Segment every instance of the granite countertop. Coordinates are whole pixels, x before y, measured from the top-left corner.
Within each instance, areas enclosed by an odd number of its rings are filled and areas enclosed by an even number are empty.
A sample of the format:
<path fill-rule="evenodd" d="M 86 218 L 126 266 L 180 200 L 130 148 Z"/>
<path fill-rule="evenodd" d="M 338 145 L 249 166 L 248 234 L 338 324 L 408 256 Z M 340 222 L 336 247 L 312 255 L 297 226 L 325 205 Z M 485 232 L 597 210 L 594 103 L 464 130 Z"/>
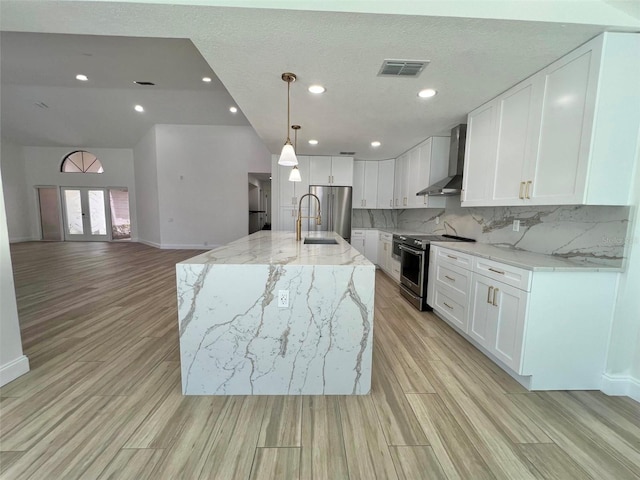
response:
<path fill-rule="evenodd" d="M 373 267 L 373 264 L 335 232 L 302 232 L 303 240 L 296 241 L 294 232 L 260 231 L 179 263 L 181 264 L 244 265 L 294 265 L 369 266 Z M 335 245 L 327 244 L 303 244 L 305 237 L 335 238 L 339 242 Z"/>
<path fill-rule="evenodd" d="M 590 271 L 619 272 L 623 271 L 622 263 L 609 265 L 586 261 L 580 261 L 557 256 L 541 254 L 520 250 L 511 249 L 480 243 L 452 242 L 432 242 L 431 245 L 449 248 L 449 249 L 492 260 L 524 269 L 535 271 Z"/>

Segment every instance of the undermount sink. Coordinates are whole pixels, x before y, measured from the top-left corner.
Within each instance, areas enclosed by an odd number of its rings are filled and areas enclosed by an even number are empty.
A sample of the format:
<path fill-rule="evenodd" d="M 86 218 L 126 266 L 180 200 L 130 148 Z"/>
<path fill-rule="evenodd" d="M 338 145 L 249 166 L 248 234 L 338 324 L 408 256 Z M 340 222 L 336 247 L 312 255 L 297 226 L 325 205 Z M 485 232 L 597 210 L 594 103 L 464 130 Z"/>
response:
<path fill-rule="evenodd" d="M 322 238 L 306 237 L 304 240 L 304 244 L 329 244 L 334 245 L 338 243 L 336 239 L 332 238 Z"/>

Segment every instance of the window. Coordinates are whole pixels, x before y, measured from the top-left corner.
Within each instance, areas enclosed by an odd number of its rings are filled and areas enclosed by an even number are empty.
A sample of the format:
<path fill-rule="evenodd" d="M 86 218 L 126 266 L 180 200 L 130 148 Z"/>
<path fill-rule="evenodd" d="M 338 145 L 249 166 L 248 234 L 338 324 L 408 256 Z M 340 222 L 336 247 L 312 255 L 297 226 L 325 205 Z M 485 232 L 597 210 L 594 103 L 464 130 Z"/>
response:
<path fill-rule="evenodd" d="M 104 171 L 101 163 L 96 156 L 86 151 L 76 151 L 67 155 L 62 162 L 61 172 L 66 173 L 103 173 Z"/>

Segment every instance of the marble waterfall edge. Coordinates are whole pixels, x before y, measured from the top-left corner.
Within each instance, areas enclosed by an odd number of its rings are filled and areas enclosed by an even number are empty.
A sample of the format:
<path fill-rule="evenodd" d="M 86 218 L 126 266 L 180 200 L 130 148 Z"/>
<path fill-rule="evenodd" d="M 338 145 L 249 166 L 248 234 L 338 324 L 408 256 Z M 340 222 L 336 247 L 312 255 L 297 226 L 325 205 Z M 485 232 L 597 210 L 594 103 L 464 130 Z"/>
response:
<path fill-rule="evenodd" d="M 256 264 L 240 265 L 218 264 L 183 264 L 177 264 L 178 306 L 183 395 L 271 395 L 366 394 L 370 392 L 373 325 L 374 276 L 369 265 L 290 265 Z M 278 290 L 289 290 L 289 308 L 277 308 Z"/>

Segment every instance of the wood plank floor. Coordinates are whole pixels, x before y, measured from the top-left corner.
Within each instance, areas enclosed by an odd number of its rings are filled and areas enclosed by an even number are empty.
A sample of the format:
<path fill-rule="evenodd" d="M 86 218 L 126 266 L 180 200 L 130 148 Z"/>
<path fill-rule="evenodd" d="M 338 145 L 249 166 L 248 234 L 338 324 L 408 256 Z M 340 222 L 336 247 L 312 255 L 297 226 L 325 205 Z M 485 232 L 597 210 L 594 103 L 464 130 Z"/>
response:
<path fill-rule="evenodd" d="M 135 243 L 26 243 L 11 245 L 23 342 L 33 370 L 0 390 L 0 478 L 7 479 L 406 479 L 640 479 L 640 405 L 627 398 L 608 397 L 600 392 L 527 392 L 434 315 L 417 312 L 398 295 L 396 285 L 382 273 L 377 273 L 374 336 L 374 375 L 371 395 L 358 397 L 182 397 L 180 387 L 174 264 L 199 252 L 159 250 Z"/>

